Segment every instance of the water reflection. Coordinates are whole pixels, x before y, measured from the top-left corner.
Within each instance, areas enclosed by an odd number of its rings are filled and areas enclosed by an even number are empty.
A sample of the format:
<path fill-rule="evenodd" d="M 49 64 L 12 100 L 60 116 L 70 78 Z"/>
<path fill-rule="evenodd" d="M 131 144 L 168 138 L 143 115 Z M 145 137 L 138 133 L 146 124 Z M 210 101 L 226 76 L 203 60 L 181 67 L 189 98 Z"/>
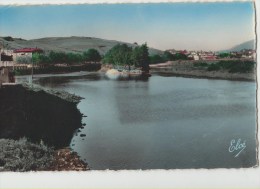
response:
<path fill-rule="evenodd" d="M 115 106 L 117 110 L 119 117 L 120 123 L 124 124 L 125 123 L 132 123 L 140 121 L 144 121 L 148 118 L 145 116 L 150 115 L 146 112 L 151 109 L 151 98 L 146 98 L 149 97 L 149 82 L 129 82 L 125 81 L 127 82 L 115 82 L 114 84 L 115 96 L 114 94 L 115 102 Z"/>

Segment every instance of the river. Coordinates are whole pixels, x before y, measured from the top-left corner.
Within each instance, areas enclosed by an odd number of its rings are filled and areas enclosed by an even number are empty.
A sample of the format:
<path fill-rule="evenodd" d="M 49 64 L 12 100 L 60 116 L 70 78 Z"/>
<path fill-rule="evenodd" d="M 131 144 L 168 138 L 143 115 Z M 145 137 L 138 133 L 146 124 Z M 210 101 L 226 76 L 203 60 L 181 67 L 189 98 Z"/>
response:
<path fill-rule="evenodd" d="M 200 79 L 176 77 L 165 77 L 154 74 L 148 81 L 134 80 L 126 80 L 122 81 L 106 79 L 104 75 L 99 73 L 88 73 L 84 72 L 80 74 L 51 75 L 35 76 L 35 82 L 45 87 L 66 91 L 81 96 L 85 98 L 78 105 L 79 110 L 88 117 L 83 117 L 82 121 L 85 125 L 79 132 L 75 132 L 70 145 L 73 150 L 77 152 L 82 159 L 88 163 L 91 169 L 98 170 L 111 169 L 115 170 L 124 169 L 175 169 L 198 168 L 228 168 L 251 167 L 256 164 L 256 83 L 252 82 Z"/>

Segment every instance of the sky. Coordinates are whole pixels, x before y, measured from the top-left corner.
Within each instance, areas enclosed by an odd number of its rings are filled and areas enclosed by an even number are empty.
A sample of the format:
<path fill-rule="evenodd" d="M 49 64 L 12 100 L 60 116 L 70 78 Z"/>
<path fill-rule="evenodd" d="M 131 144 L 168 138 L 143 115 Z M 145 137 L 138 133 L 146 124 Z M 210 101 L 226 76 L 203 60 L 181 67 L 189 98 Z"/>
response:
<path fill-rule="evenodd" d="M 133 43 L 136 42 L 140 44 L 147 42 L 148 46 L 163 50 L 170 49 L 205 50 L 219 50 L 228 49 L 236 45 L 255 38 L 254 29 L 254 6 L 252 2 L 219 2 L 217 3 L 170 3 L 148 4 L 100 4 L 78 5 L 64 5 L 18 6 L 0 6 L 0 36 L 9 36 L 27 39 L 32 39 L 46 37 L 58 37 L 79 36 L 94 37 Z"/>

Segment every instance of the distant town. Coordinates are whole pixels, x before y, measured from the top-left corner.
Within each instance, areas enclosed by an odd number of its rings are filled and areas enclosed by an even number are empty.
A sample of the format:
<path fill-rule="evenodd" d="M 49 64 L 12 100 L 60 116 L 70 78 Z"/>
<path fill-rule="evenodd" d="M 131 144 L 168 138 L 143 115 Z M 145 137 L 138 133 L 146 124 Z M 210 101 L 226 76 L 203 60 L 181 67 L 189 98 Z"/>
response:
<path fill-rule="evenodd" d="M 255 59 L 256 57 L 256 51 L 252 49 L 244 49 L 240 51 L 226 52 L 222 52 L 204 51 L 194 51 L 180 50 L 176 50 L 172 49 L 167 51 L 174 55 L 175 54 L 183 54 L 187 56 L 189 60 L 213 60 L 225 58 L 227 59 L 238 58 L 242 58 Z"/>

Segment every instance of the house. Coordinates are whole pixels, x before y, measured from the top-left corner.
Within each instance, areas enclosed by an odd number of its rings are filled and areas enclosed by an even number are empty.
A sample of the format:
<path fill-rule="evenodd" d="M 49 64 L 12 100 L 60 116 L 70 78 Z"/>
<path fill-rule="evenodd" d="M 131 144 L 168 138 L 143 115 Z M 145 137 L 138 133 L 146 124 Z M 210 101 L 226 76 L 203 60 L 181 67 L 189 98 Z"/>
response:
<path fill-rule="evenodd" d="M 0 67 L 12 67 L 14 66 L 13 57 L 13 56 L 9 54 L 9 55 L 3 51 L 3 52 L 0 53 Z"/>
<path fill-rule="evenodd" d="M 193 60 L 200 60 L 200 58 L 197 54 L 193 54 L 195 55 L 191 55 L 193 56 Z"/>
<path fill-rule="evenodd" d="M 14 50 L 14 61 L 17 63 L 21 63 L 19 62 L 23 59 L 24 62 L 22 63 L 31 63 L 31 61 L 33 53 L 43 53 L 43 50 L 39 48 L 35 47 L 37 48 L 26 48 L 18 49 Z"/>
<path fill-rule="evenodd" d="M 201 60 L 215 60 L 217 57 L 215 53 L 210 51 L 206 52 L 208 51 L 200 51 L 199 56 Z"/>
<path fill-rule="evenodd" d="M 181 54 L 188 55 L 190 53 L 186 50 L 179 50 L 178 53 Z"/>
<path fill-rule="evenodd" d="M 199 60 L 201 58 L 196 54 L 192 53 L 187 56 L 190 60 Z"/>

